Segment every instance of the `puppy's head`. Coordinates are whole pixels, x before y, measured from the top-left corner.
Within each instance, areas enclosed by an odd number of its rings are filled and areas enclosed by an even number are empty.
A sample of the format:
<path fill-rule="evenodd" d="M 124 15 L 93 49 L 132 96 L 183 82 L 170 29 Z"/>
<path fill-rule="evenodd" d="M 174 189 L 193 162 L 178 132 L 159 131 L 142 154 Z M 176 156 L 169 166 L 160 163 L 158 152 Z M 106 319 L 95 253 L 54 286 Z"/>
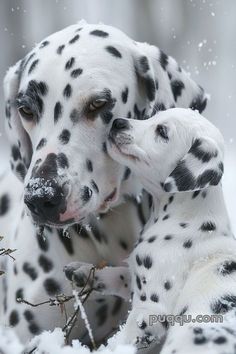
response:
<path fill-rule="evenodd" d="M 218 129 L 202 116 L 198 113 L 189 109 L 174 108 L 159 113 L 148 120 L 144 121 L 129 120 L 120 118 L 114 120 L 108 138 L 108 151 L 112 158 L 121 163 L 127 166 L 140 178 L 147 190 L 153 193 L 160 193 L 163 191 L 172 193 L 179 192 L 200 190 L 219 183 L 223 173 L 223 165 L 224 145 L 223 138 Z"/>

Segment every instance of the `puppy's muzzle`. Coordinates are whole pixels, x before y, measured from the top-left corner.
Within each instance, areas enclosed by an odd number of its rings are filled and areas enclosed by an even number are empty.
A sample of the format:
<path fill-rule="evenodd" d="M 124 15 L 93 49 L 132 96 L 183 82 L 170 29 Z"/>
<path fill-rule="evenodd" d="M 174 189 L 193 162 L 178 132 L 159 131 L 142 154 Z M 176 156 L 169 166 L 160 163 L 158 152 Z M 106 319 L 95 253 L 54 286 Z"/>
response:
<path fill-rule="evenodd" d="M 55 179 L 47 179 L 38 177 L 31 179 L 25 189 L 24 201 L 31 213 L 35 221 L 39 223 L 57 223 L 59 219 L 60 213 L 65 212 L 66 208 L 66 194 L 62 187 Z"/>
<path fill-rule="evenodd" d="M 129 144 L 131 141 L 132 140 L 128 132 L 131 127 L 128 119 L 119 118 L 114 120 L 111 128 L 109 134 L 109 140 L 114 143 L 118 145 Z"/>

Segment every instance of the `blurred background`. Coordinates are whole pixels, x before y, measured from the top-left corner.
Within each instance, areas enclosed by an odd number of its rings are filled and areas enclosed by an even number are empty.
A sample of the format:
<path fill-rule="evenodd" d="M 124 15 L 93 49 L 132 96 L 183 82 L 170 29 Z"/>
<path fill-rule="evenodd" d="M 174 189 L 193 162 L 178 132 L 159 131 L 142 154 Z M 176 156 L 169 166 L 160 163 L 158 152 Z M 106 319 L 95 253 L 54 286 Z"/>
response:
<path fill-rule="evenodd" d="M 192 77 L 211 95 L 211 100 L 204 115 L 217 125 L 224 135 L 226 142 L 226 155 L 225 174 L 223 183 L 228 207 L 234 228 L 236 232 L 236 219 L 235 215 L 236 205 L 236 144 L 235 140 L 236 122 L 235 106 L 236 90 L 236 18 L 236 0 L 91 0 L 0 0 L 0 77 L 1 83 L 8 67 L 24 56 L 34 45 L 48 35 L 81 19 L 94 23 L 101 22 L 118 27 L 136 40 L 149 42 L 160 47 L 168 54 L 174 57 L 185 70 L 191 73 Z M 4 131 L 4 111 L 2 85 L 0 91 L 0 107 L 1 111 L 0 130 L 0 170 L 7 164 L 7 152 L 8 146 Z"/>

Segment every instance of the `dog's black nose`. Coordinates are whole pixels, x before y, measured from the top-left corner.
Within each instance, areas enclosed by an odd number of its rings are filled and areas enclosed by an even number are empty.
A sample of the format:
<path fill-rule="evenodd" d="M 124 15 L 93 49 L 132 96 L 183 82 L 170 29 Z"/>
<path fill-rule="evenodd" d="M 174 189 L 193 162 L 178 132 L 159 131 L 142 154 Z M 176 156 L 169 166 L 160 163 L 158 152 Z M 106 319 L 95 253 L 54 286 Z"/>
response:
<path fill-rule="evenodd" d="M 111 128 L 112 131 L 117 131 L 129 129 L 129 123 L 128 119 L 119 118 L 114 120 Z"/>
<path fill-rule="evenodd" d="M 43 223 L 48 221 L 55 222 L 59 220 L 59 214 L 65 212 L 65 195 L 61 186 L 54 180 L 46 180 L 43 178 L 35 178 L 29 182 L 29 183 L 26 187 L 25 192 L 24 201 L 27 206 L 36 220 Z"/>

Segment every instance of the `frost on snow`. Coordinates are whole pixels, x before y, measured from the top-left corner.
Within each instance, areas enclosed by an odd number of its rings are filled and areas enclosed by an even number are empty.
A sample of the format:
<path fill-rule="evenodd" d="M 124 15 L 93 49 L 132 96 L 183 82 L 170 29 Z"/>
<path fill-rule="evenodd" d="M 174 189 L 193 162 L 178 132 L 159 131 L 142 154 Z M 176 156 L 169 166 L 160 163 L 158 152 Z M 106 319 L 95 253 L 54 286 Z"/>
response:
<path fill-rule="evenodd" d="M 26 347 L 23 346 L 18 339 L 12 329 L 0 328 L 0 353 L 9 354 L 23 354 L 32 352 L 34 354 L 91 354 L 91 350 L 82 345 L 77 339 L 72 342 L 72 346 L 64 346 L 64 335 L 61 329 L 57 328 L 53 332 L 47 331 L 43 332 L 41 335 L 34 337 Z M 119 345 L 113 350 L 109 349 L 102 345 L 97 351 L 93 351 L 92 353 L 107 354 L 135 354 L 136 350 L 133 346 L 127 345 Z"/>

